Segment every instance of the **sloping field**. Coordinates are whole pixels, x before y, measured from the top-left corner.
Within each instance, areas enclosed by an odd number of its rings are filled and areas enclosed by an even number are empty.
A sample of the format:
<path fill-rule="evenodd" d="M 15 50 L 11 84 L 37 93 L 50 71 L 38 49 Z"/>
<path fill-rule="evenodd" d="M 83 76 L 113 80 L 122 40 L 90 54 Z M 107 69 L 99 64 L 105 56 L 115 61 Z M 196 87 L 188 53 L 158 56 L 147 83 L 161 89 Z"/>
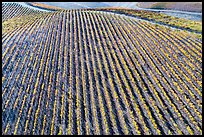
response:
<path fill-rule="evenodd" d="M 201 35 L 202 31 L 202 21 L 193 21 L 188 19 L 184 19 L 168 15 L 162 13 L 154 12 L 150 11 L 138 10 L 123 8 L 98 8 L 94 9 L 90 9 L 90 10 L 103 11 L 111 12 L 119 14 L 124 14 L 130 16 L 131 16 L 142 19 L 143 20 L 147 20 L 151 22 L 168 26 L 179 29 L 186 30 L 193 32 L 200 33 Z"/>
<path fill-rule="evenodd" d="M 42 11 L 40 11 L 28 8 L 29 7 L 23 7 L 22 5 L 15 3 L 2 3 L 2 21 L 3 21 L 16 17 L 20 17 L 26 15 L 34 14 L 38 13 L 42 13 Z"/>
<path fill-rule="evenodd" d="M 43 14 L 39 15 L 35 18 L 23 18 L 26 23 L 19 27 L 4 31 L 5 27 L 3 25 L 2 46 L 2 134 L 88 134 L 155 134 L 195 134 L 202 135 L 202 42 L 184 32 L 174 32 L 148 23 L 131 18 L 110 13 L 81 10 L 67 10 L 56 12 Z M 23 19 L 19 18 L 14 21 L 19 22 Z M 9 20 L 5 23 L 9 26 Z"/>

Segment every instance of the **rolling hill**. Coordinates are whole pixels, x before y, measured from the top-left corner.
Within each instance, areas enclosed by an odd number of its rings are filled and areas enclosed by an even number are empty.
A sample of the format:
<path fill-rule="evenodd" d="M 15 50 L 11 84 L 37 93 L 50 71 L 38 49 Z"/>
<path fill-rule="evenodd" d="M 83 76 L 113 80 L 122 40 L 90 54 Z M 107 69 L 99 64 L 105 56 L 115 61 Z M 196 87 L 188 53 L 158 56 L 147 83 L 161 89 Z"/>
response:
<path fill-rule="evenodd" d="M 177 31 L 128 16 L 95 10 L 80 9 L 78 10 L 63 10 L 52 12 L 46 12 L 27 14 L 23 16 L 6 20 L 2 24 L 2 134 L 5 135 L 41 135 L 71 135 L 75 134 L 80 135 L 135 135 L 139 134 L 146 135 L 202 135 L 202 42 L 191 34 L 183 31 Z M 17 8 L 23 9 L 21 7 L 15 6 Z M 5 16 L 10 16 L 7 12 Z"/>

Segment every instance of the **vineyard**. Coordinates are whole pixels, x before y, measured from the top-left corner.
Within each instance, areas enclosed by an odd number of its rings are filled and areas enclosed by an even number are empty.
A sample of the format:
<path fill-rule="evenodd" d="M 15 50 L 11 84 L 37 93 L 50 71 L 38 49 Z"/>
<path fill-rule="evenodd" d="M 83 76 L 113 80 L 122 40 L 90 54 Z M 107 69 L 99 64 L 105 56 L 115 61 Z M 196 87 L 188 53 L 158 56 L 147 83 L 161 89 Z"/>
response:
<path fill-rule="evenodd" d="M 166 28 L 160 28 L 150 23 L 125 16 L 101 11 L 94 11 L 83 9 L 79 10 L 65 10 L 42 14 L 37 14 L 36 18 L 24 18 L 23 23 L 16 28 L 3 30 L 2 39 L 2 134 L 7 135 L 15 134 L 36 135 L 67 135 L 74 134 L 99 135 L 103 134 L 112 135 L 123 134 L 127 135 L 138 134 L 147 135 L 151 134 L 156 135 L 182 135 L 202 135 L 202 41 L 185 32 L 175 32 Z M 15 20 L 16 22 L 21 21 L 23 16 Z M 9 19 L 5 24 L 10 25 Z"/>
<path fill-rule="evenodd" d="M 40 11 L 28 8 L 29 7 L 23 7 L 22 5 L 14 3 L 3 3 L 2 6 L 2 21 L 3 21 L 16 17 L 20 17 L 24 15 L 36 14 L 37 13 L 42 13 L 42 11 Z"/>

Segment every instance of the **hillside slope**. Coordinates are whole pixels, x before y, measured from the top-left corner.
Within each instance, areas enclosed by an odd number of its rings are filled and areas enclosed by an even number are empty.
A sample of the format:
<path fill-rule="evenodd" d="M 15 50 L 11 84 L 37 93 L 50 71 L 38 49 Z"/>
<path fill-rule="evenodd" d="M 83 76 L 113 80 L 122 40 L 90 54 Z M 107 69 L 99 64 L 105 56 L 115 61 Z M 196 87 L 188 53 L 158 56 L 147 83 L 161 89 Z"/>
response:
<path fill-rule="evenodd" d="M 27 5 L 28 3 L 28 5 L 42 9 L 50 10 L 53 11 L 62 10 L 64 9 L 59 7 L 53 6 L 51 6 L 46 4 L 35 2 L 26 2 Z"/>
<path fill-rule="evenodd" d="M 190 36 L 190 34 L 183 32 L 175 32 L 163 27 L 159 27 L 146 22 L 124 16 L 103 12 L 80 10 L 66 10 L 57 12 L 42 14 L 36 14 L 35 18 L 27 16 L 6 21 L 3 25 L 2 44 L 2 134 L 33 134 L 37 135 L 42 134 L 49 135 L 64 134 L 85 134 L 89 135 L 94 134 L 151 134 L 155 135 L 160 134 L 174 134 L 178 135 L 183 134 L 202 134 L 202 42 Z M 7 29 L 14 22 L 18 23 L 24 21 L 18 27 Z"/>
<path fill-rule="evenodd" d="M 160 9 L 176 10 L 184 11 L 195 12 L 202 12 L 202 2 L 138 2 L 137 5 L 138 7 L 145 8 Z"/>
<path fill-rule="evenodd" d="M 121 7 L 132 8 L 136 8 L 136 3 L 138 2 L 39 2 L 39 3 L 47 5 L 56 6 L 67 9 L 74 9 L 89 8 L 103 8 L 107 7 L 105 8 L 112 7 Z"/>

